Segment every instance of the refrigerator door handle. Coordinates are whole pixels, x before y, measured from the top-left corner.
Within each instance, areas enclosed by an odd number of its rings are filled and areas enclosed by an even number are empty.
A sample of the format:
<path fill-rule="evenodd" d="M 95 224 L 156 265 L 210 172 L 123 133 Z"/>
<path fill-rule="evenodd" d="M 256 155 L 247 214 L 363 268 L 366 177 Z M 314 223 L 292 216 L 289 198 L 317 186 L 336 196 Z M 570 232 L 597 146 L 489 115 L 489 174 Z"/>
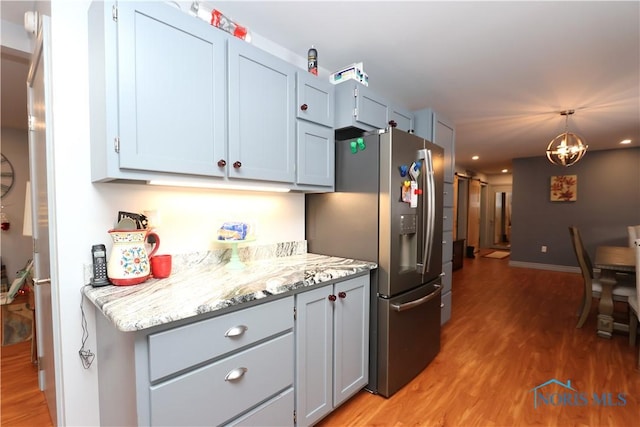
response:
<path fill-rule="evenodd" d="M 394 311 L 399 312 L 409 310 L 426 303 L 430 301 L 441 294 L 441 285 L 434 284 L 435 290 L 429 294 L 416 300 L 415 300 L 401 304 L 390 304 L 390 306 Z"/>
<path fill-rule="evenodd" d="M 421 269 L 423 275 L 430 270 L 431 257 L 433 249 L 433 242 L 436 212 L 434 211 L 435 207 L 435 181 L 432 154 L 431 150 L 423 149 L 419 156 L 424 159 L 425 171 L 423 175 L 423 212 L 422 218 L 423 224 L 423 234 L 424 242 L 422 263 L 418 265 Z"/>

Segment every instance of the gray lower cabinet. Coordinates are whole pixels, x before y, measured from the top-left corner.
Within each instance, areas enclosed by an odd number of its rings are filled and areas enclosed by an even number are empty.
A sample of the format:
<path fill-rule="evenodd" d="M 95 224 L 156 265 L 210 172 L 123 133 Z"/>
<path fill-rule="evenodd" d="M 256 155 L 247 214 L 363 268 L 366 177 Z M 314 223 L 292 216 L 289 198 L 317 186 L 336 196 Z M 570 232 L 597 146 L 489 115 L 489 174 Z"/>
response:
<path fill-rule="evenodd" d="M 133 332 L 120 332 L 100 313 L 96 314 L 99 367 L 100 425 L 209 426 L 229 424 L 242 425 L 294 425 L 294 297 L 290 296 L 223 315 L 173 327 L 167 325 L 160 330 Z"/>
<path fill-rule="evenodd" d="M 295 384 L 297 425 L 302 426 L 314 424 L 351 396 L 360 390 L 368 383 L 369 307 L 370 279 L 368 274 L 295 295 L 297 317 L 295 330 L 296 344 L 296 375 Z"/>
<path fill-rule="evenodd" d="M 238 415 L 284 390 L 291 390 L 293 382 L 293 332 L 283 335 L 225 358 L 156 385 L 150 386 L 150 399 L 151 425 L 157 426 L 162 425 L 174 426 L 219 425 L 234 419 Z M 293 422 L 293 412 L 288 414 L 288 425 Z"/>

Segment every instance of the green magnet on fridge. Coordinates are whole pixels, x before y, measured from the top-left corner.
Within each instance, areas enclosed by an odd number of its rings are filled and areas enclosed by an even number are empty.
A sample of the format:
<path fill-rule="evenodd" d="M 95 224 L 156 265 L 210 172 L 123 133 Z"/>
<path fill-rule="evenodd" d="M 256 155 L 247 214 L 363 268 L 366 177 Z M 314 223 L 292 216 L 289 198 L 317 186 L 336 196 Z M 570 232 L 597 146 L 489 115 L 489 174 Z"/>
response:
<path fill-rule="evenodd" d="M 357 140 L 357 144 L 360 150 L 365 150 L 366 146 L 364 142 L 363 138 L 358 138 Z"/>
<path fill-rule="evenodd" d="M 357 143 L 355 141 L 351 141 L 350 143 L 351 151 L 353 154 L 357 153 Z"/>

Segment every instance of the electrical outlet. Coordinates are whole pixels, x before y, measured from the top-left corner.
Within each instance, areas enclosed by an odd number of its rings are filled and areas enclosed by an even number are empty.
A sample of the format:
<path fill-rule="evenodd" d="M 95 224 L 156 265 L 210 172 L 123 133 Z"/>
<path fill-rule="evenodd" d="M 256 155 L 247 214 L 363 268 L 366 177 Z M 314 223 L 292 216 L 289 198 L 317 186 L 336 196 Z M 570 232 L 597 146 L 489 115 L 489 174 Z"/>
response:
<path fill-rule="evenodd" d="M 93 277 L 93 264 L 83 264 L 83 270 L 84 284 L 90 284 Z"/>
<path fill-rule="evenodd" d="M 542 247 L 541 245 L 541 251 L 542 253 L 546 253 L 547 251 L 547 246 L 543 245 Z"/>

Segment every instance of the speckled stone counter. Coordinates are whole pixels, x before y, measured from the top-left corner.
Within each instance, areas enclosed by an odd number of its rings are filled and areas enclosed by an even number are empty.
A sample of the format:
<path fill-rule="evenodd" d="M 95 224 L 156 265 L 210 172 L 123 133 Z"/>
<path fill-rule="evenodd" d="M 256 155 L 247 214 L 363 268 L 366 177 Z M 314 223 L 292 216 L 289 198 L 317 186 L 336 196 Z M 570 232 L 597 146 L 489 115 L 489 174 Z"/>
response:
<path fill-rule="evenodd" d="M 180 320 L 276 295 L 288 294 L 332 280 L 361 274 L 378 267 L 375 263 L 299 252 L 306 249 L 306 245 L 277 244 L 272 252 L 256 246 L 241 253 L 241 258 L 247 266 L 238 272 L 224 268 L 228 261 L 228 251 L 218 251 L 174 257 L 174 266 L 171 276 L 165 279 L 150 279 L 140 285 L 126 286 L 83 287 L 83 293 L 120 331 L 136 331 Z"/>

